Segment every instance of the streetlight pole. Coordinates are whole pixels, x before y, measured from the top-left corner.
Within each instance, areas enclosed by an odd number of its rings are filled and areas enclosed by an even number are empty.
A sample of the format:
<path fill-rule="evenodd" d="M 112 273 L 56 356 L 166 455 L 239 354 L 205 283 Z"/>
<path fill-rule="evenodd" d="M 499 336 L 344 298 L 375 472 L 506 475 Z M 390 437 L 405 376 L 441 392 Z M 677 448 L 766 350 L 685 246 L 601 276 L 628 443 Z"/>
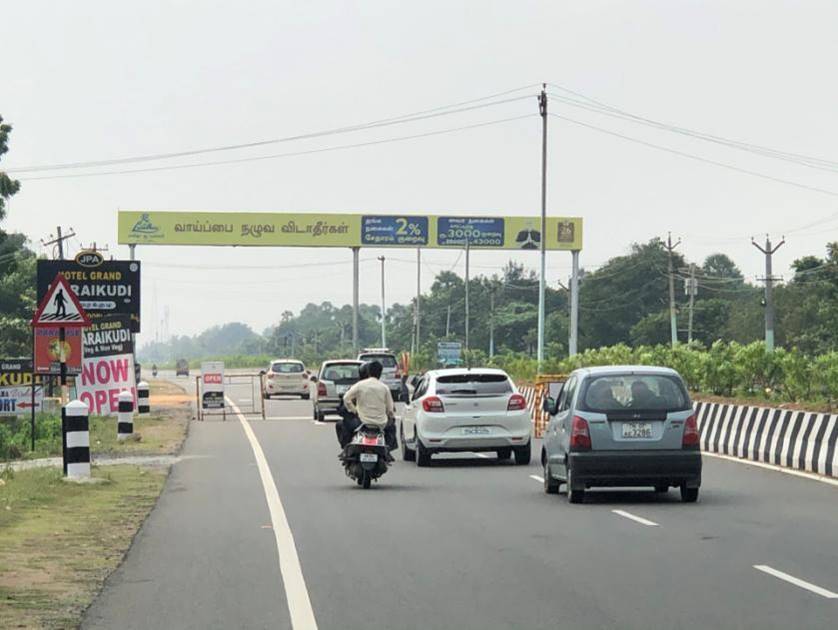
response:
<path fill-rule="evenodd" d="M 386 318 L 385 295 L 385 274 L 384 270 L 385 256 L 379 256 L 378 259 L 381 263 L 381 347 L 386 349 Z"/>
<path fill-rule="evenodd" d="M 541 224 L 540 257 L 539 295 L 538 308 L 538 325 L 537 358 L 538 368 L 541 369 L 544 359 L 545 327 L 546 257 L 546 238 L 547 234 L 546 223 L 547 143 L 547 103 L 546 84 L 544 84 L 539 99 L 539 109 L 542 120 L 542 174 L 541 197 Z"/>

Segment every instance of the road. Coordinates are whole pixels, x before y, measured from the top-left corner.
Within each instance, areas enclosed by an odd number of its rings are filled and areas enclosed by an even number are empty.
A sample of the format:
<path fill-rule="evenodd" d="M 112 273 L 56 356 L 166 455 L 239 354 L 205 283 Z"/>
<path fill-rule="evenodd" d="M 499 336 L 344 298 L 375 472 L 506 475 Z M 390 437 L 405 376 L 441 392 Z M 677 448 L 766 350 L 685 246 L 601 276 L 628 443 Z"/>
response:
<path fill-rule="evenodd" d="M 400 459 L 374 488 L 366 492 L 347 479 L 337 461 L 338 448 L 332 423 L 314 423 L 307 400 L 269 400 L 266 420 L 249 419 L 252 435 L 264 455 L 266 483 L 242 420 L 233 416 L 192 423 L 181 463 L 175 464 L 159 503 L 139 533 L 123 565 L 113 574 L 85 618 L 83 628 L 292 628 L 291 608 L 299 621 L 308 604 L 320 629 L 658 628 L 835 628 L 838 622 L 838 579 L 838 486 L 706 456 L 702 492 L 698 504 L 682 504 L 675 489 L 663 497 L 647 491 L 594 491 L 583 505 L 569 505 L 564 497 L 543 494 L 537 456 L 528 468 L 473 455 L 445 456 L 423 470 Z M 248 388 L 236 386 L 227 395 L 242 408 L 250 404 Z M 284 534 L 283 517 L 293 534 L 290 551 Z M 295 573 L 294 550 L 303 575 Z M 279 495 L 270 502 L 272 482 Z"/>

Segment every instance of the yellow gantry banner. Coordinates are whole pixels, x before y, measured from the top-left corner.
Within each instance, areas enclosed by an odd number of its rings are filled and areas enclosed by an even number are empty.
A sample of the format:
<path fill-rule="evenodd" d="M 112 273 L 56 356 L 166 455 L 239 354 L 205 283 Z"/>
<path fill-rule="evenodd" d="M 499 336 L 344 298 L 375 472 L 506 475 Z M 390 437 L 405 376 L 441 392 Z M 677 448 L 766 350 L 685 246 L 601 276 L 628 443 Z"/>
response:
<path fill-rule="evenodd" d="M 540 217 L 498 216 L 447 216 L 406 214 L 397 215 L 310 213 L 191 212 L 169 211 L 118 211 L 118 242 L 122 244 L 153 245 L 342 247 L 464 248 L 467 240 L 471 248 L 538 250 L 541 244 Z M 546 248 L 550 250 L 582 250 L 582 219 L 578 217 L 548 217 L 547 223 Z"/>

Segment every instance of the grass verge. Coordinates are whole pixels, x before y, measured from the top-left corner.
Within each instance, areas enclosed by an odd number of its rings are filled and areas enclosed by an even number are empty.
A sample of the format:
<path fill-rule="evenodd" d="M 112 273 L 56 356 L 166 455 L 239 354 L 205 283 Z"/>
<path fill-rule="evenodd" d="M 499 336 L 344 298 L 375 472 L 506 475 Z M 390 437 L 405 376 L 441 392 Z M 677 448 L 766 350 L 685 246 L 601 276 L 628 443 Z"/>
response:
<path fill-rule="evenodd" d="M 154 505 L 166 477 L 166 471 L 125 465 L 94 468 L 93 476 L 105 481 L 95 484 L 76 484 L 63 481 L 60 469 L 50 468 L 13 472 L 5 470 L 0 477 L 0 626 L 12 628 L 77 628 L 82 614 L 102 585 L 106 577 L 118 566 L 140 525 Z"/>

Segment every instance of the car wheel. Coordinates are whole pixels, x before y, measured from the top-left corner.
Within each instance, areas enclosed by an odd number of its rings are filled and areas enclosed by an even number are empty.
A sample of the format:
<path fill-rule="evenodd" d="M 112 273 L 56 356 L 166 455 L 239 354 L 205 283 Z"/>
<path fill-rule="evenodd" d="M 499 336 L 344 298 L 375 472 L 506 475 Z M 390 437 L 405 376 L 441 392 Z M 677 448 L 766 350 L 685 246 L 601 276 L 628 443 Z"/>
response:
<path fill-rule="evenodd" d="M 682 502 L 689 503 L 693 503 L 697 501 L 699 493 L 699 488 L 697 487 L 692 488 L 687 486 L 684 484 L 680 486 L 680 491 Z"/>
<path fill-rule="evenodd" d="M 416 440 L 416 460 L 417 466 L 422 467 L 426 467 L 430 466 L 431 460 L 431 455 L 428 450 L 421 442 L 417 435 Z"/>
<path fill-rule="evenodd" d="M 404 461 L 410 462 L 415 461 L 416 457 L 416 451 L 412 449 L 408 448 L 405 438 L 404 433 L 404 429 L 403 424 L 400 424 L 400 437 L 402 452 L 402 456 Z"/>
<path fill-rule="evenodd" d="M 507 460 L 511 457 L 512 452 L 512 448 L 504 448 L 497 451 L 497 459 L 502 461 Z"/>
<path fill-rule="evenodd" d="M 550 494 L 558 494 L 559 490 L 560 482 L 552 477 L 548 464 L 545 457 L 543 468 L 544 488 L 545 493 Z"/>
<path fill-rule="evenodd" d="M 516 465 L 528 465 L 531 460 L 531 442 L 528 442 L 526 446 L 519 447 L 514 448 L 515 460 Z"/>
<path fill-rule="evenodd" d="M 669 485 L 667 485 L 660 484 L 655 486 L 655 492 L 660 494 L 667 493 L 669 489 Z"/>
<path fill-rule="evenodd" d="M 567 495 L 569 503 L 578 504 L 584 502 L 585 490 L 574 490 L 572 484 L 572 470 L 569 466 L 567 469 Z"/>

